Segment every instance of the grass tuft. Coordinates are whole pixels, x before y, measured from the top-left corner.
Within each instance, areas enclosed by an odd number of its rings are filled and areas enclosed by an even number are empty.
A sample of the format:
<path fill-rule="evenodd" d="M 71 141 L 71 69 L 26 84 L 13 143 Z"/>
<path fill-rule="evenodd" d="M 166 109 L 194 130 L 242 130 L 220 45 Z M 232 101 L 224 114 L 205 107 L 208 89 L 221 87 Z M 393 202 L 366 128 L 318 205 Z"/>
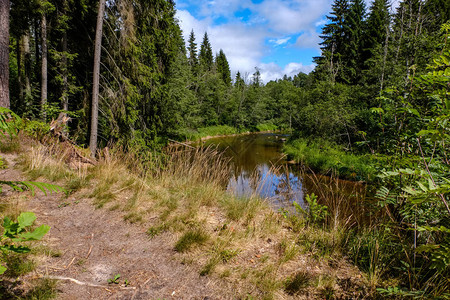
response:
<path fill-rule="evenodd" d="M 183 234 L 179 240 L 177 242 L 174 247 L 177 252 L 184 252 L 189 250 L 192 246 L 196 245 L 200 245 L 207 241 L 209 237 L 206 233 L 199 229 L 193 229 L 195 230 L 190 230 Z"/>
<path fill-rule="evenodd" d="M 311 285 L 311 281 L 312 279 L 311 274 L 305 271 L 298 271 L 294 276 L 287 279 L 284 284 L 284 288 L 287 293 L 291 295 L 294 295 L 299 293 L 303 291 L 303 290 Z"/>

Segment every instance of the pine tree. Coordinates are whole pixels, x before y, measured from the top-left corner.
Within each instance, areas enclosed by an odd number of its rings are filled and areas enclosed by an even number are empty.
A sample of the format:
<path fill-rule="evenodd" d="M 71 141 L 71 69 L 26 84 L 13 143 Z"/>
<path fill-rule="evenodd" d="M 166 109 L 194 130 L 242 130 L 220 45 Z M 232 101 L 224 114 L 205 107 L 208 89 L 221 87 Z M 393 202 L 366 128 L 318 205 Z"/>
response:
<path fill-rule="evenodd" d="M 230 86 L 231 84 L 231 74 L 229 64 L 225 55 L 222 49 L 221 48 L 220 52 L 216 56 L 216 70 L 217 70 L 226 86 Z"/>
<path fill-rule="evenodd" d="M 198 64 L 197 49 L 197 45 L 195 42 L 195 35 L 193 29 L 190 34 L 188 42 L 189 44 L 187 50 L 188 50 L 189 58 L 189 65 L 190 65 L 192 70 L 194 70 L 196 69 Z"/>
<path fill-rule="evenodd" d="M 332 6 L 332 11 L 327 18 L 330 22 L 324 26 L 321 37 L 324 41 L 319 44 L 321 45 L 322 55 L 319 57 L 315 58 L 315 62 L 319 65 L 319 73 L 321 71 L 328 73 L 332 81 L 338 80 L 339 81 L 348 81 L 348 79 L 343 77 L 343 71 L 344 67 L 343 62 L 343 55 L 347 52 L 349 32 L 349 29 L 346 21 L 348 17 L 349 11 L 348 0 L 335 0 Z"/>
<path fill-rule="evenodd" d="M 389 48 L 390 26 L 391 20 L 389 10 L 389 0 L 375 0 L 370 7 L 370 12 L 366 24 L 364 32 L 363 47 L 361 54 L 362 60 L 364 64 L 363 69 L 363 81 L 370 87 L 375 87 L 374 93 L 383 89 L 384 83 L 387 57 Z"/>
<path fill-rule="evenodd" d="M 365 33 L 364 44 L 365 59 L 368 59 L 373 53 L 378 45 L 384 45 L 389 28 L 390 21 L 389 6 L 389 0 L 374 0 L 371 6 L 369 16 L 367 20 L 364 33 Z"/>
<path fill-rule="evenodd" d="M 205 32 L 202 44 L 201 45 L 199 57 L 199 61 L 201 66 L 203 70 L 212 70 L 213 64 L 213 54 L 211 46 L 207 33 Z"/>
<path fill-rule="evenodd" d="M 365 14 L 365 4 L 363 0 L 352 0 L 349 10 L 348 17 L 345 21 L 348 32 L 348 43 L 342 58 L 344 62 L 346 78 L 348 78 L 349 82 L 354 84 L 359 81 L 363 67 L 363 61 L 361 55 L 363 48 L 363 35 Z"/>
<path fill-rule="evenodd" d="M 99 88 L 100 71 L 101 49 L 101 45 L 103 33 L 103 23 L 106 0 L 100 0 L 98 8 L 98 12 L 96 32 L 95 43 L 95 51 L 93 69 L 93 89 L 92 94 L 91 117 L 91 123 L 90 144 L 91 156 L 95 158 L 97 146 L 98 124 Z"/>

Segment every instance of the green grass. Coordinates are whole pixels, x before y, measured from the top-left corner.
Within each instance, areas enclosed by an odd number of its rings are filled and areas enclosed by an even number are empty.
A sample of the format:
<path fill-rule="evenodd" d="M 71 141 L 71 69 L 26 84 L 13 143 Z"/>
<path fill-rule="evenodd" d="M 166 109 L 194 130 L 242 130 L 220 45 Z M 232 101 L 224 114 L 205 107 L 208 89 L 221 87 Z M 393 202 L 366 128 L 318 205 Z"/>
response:
<path fill-rule="evenodd" d="M 231 135 L 240 133 L 238 129 L 227 125 L 219 125 L 215 126 L 212 126 L 195 129 L 183 129 L 178 131 L 177 134 L 180 137 L 185 140 L 196 141 L 208 136 Z"/>
<path fill-rule="evenodd" d="M 294 295 L 299 293 L 304 289 L 310 286 L 312 278 L 311 274 L 306 271 L 299 271 L 292 277 L 288 278 L 285 282 L 285 286 L 284 288 L 287 293 L 291 295 Z"/>
<path fill-rule="evenodd" d="M 44 278 L 29 281 L 28 283 L 33 287 L 26 292 L 21 289 L 18 285 L 18 281 L 3 280 L 0 286 L 0 300 L 8 300 L 12 299 L 21 300 L 46 300 L 55 299 L 57 296 L 57 281 L 52 279 Z"/>
<path fill-rule="evenodd" d="M 177 252 L 184 252 L 188 250 L 193 246 L 195 245 L 202 244 L 208 240 L 208 236 L 206 233 L 199 229 L 193 229 L 195 230 L 190 230 L 183 234 L 182 236 L 177 242 L 174 247 Z"/>
<path fill-rule="evenodd" d="M 22 254 L 18 255 L 19 254 L 8 254 L 5 260 L 7 267 L 8 268 L 5 274 L 10 277 L 17 277 L 31 272 L 35 269 L 37 265 L 35 261 Z"/>
<path fill-rule="evenodd" d="M 279 129 L 280 128 L 276 125 L 272 123 L 262 123 L 264 124 L 260 124 L 256 125 L 256 127 L 257 131 L 261 132 L 266 131 L 275 131 Z"/>
<path fill-rule="evenodd" d="M 286 144 L 283 150 L 288 156 L 288 158 L 309 167 L 315 172 L 326 173 L 331 171 L 336 172 L 337 177 L 355 180 L 360 180 L 369 181 L 373 179 L 376 170 L 373 166 L 374 160 L 368 155 L 356 155 L 345 151 L 340 147 L 325 141 L 310 141 L 303 139 L 297 139 Z"/>
<path fill-rule="evenodd" d="M 16 138 L 11 138 L 13 139 L 7 138 L 2 138 L 0 142 L 0 152 L 5 153 L 15 153 L 20 151 L 21 150 L 21 146 L 19 140 Z"/>

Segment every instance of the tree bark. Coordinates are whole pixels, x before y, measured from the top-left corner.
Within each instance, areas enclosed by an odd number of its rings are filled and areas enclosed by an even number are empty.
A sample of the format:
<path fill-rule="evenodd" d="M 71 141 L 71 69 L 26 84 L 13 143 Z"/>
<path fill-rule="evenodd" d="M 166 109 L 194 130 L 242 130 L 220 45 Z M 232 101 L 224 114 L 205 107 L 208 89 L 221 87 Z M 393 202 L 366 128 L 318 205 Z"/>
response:
<path fill-rule="evenodd" d="M 9 24 L 10 0 L 0 0 L 0 106 L 8 108 L 10 107 L 9 86 Z"/>
<path fill-rule="evenodd" d="M 62 73 L 63 79 L 63 83 L 62 102 L 63 110 L 68 111 L 69 107 L 68 96 L 68 66 L 67 53 L 68 49 L 67 44 L 67 31 L 65 31 L 63 35 L 63 39 L 62 43 L 63 45 L 62 49 L 63 53 L 62 59 L 63 75 Z"/>
<path fill-rule="evenodd" d="M 46 120 L 46 112 L 44 108 L 44 107 L 47 102 L 47 68 L 48 70 L 47 63 L 47 21 L 45 12 L 42 13 L 41 26 L 41 43 L 42 53 L 41 76 L 41 115 L 42 119 Z"/>
<path fill-rule="evenodd" d="M 68 111 L 69 107 L 68 96 L 68 61 L 67 57 L 68 45 L 68 41 L 67 28 L 65 28 L 64 31 L 62 41 L 62 49 L 63 53 L 62 58 L 62 73 L 63 81 L 62 102 L 62 107 L 64 111 Z M 67 0 L 64 0 L 63 5 L 64 9 L 63 10 L 63 14 L 67 16 Z"/>
<path fill-rule="evenodd" d="M 24 102 L 24 97 L 23 76 L 22 64 L 23 58 L 23 48 L 22 37 L 17 37 L 16 42 L 16 46 L 17 66 L 18 77 L 19 93 L 19 99 L 21 103 L 19 104 L 22 106 Z"/>
<path fill-rule="evenodd" d="M 24 62 L 24 74 L 25 96 L 25 101 L 26 105 L 30 104 L 31 96 L 32 98 L 31 91 L 31 79 L 30 81 L 31 73 L 31 61 L 30 40 L 30 33 L 29 28 L 25 33 L 23 37 Z"/>
<path fill-rule="evenodd" d="M 92 94 L 91 117 L 90 147 L 92 157 L 95 157 L 96 152 L 97 148 L 98 120 L 98 110 L 99 88 L 100 67 L 101 51 L 102 30 L 103 24 L 103 19 L 105 8 L 105 0 L 100 0 L 99 5 L 98 12 L 96 33 L 95 44 L 93 76 L 93 89 Z"/>

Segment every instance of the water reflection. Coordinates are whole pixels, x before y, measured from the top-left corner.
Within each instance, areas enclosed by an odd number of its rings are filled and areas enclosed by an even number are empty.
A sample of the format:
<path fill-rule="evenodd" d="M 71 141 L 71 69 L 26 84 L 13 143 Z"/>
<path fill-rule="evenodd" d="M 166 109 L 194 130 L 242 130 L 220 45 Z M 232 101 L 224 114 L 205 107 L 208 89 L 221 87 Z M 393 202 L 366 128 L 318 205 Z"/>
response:
<path fill-rule="evenodd" d="M 254 134 L 210 139 L 203 144 L 204 146 L 215 145 L 221 150 L 223 150 L 225 155 L 230 158 L 233 165 L 234 174 L 231 177 L 228 183 L 227 189 L 231 192 L 238 196 L 246 197 L 256 193 L 260 196 L 268 199 L 277 208 L 285 206 L 293 201 L 295 201 L 304 207 L 303 196 L 306 192 L 302 178 L 299 173 L 286 166 L 285 162 L 285 158 L 281 151 L 283 143 L 287 136 L 273 133 L 266 133 L 262 134 Z"/>

